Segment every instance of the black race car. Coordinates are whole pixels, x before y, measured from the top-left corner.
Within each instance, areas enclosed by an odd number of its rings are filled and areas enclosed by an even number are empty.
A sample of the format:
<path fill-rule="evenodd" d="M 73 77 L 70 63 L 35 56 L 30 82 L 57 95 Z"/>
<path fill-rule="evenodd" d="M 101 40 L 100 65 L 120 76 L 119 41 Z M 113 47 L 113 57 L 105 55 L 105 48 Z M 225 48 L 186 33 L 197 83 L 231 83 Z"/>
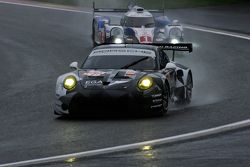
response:
<path fill-rule="evenodd" d="M 77 62 L 73 62 L 70 66 L 74 71 L 58 77 L 56 87 L 56 101 L 54 109 L 54 113 L 58 115 L 67 114 L 82 114 L 91 113 L 96 111 L 104 113 L 111 111 L 118 113 L 122 111 L 131 112 L 138 112 L 149 113 L 155 115 L 164 115 L 168 110 L 168 105 L 170 101 L 180 104 L 187 104 L 191 102 L 193 83 L 192 73 L 190 69 L 182 65 L 169 60 L 169 57 L 166 55 L 165 50 L 181 51 L 192 51 L 192 44 L 185 44 L 157 44 L 153 45 L 139 44 L 114 44 L 104 45 L 96 47 L 86 59 L 83 64 L 79 67 Z"/>

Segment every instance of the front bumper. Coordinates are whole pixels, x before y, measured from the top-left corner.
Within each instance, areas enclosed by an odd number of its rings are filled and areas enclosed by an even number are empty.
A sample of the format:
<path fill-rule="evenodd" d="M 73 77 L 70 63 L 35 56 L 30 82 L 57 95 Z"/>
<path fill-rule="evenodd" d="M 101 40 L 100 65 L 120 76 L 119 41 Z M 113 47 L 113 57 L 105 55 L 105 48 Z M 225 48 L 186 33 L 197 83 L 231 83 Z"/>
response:
<path fill-rule="evenodd" d="M 112 90 L 108 89 L 96 90 L 85 90 L 87 89 L 77 90 L 72 92 L 68 92 L 65 96 L 57 97 L 54 108 L 55 114 L 59 115 L 72 113 L 77 114 L 84 114 L 98 112 L 116 112 L 114 113 L 121 112 L 129 112 L 133 113 L 138 112 L 152 112 L 156 110 L 160 110 L 162 107 L 162 89 L 156 85 L 150 89 L 146 91 L 141 91 L 137 90 L 133 91 L 128 91 L 127 89 L 121 90 Z"/>

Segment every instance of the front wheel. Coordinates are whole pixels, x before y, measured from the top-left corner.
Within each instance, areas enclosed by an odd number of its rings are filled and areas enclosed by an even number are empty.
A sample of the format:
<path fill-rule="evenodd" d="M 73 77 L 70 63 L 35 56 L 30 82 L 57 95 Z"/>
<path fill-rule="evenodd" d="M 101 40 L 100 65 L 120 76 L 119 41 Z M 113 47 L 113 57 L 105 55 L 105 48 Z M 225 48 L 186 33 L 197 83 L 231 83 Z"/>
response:
<path fill-rule="evenodd" d="M 160 110 L 156 112 L 154 112 L 153 116 L 162 116 L 166 115 L 168 111 L 168 107 L 169 101 L 168 95 L 163 95 L 162 98 L 162 106 Z"/>

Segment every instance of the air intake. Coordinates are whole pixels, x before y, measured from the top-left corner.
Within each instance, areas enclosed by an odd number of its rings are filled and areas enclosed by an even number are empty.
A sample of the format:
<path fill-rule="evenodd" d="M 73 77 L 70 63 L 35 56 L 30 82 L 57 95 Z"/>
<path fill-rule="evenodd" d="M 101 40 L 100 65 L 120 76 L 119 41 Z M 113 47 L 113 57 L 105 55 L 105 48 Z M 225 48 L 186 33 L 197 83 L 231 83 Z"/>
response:
<path fill-rule="evenodd" d="M 143 13 L 144 12 L 144 8 L 139 7 L 136 9 L 137 13 Z"/>

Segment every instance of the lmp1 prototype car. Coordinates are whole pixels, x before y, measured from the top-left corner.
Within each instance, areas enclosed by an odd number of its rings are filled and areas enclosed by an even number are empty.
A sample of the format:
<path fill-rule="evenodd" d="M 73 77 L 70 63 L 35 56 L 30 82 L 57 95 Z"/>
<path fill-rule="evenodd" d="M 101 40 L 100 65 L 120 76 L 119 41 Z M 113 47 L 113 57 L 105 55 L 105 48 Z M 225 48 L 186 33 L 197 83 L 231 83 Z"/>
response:
<path fill-rule="evenodd" d="M 124 110 L 127 112 L 141 112 L 152 115 L 163 115 L 167 112 L 169 101 L 177 103 L 186 104 L 190 103 L 192 95 L 193 81 L 191 69 L 170 60 L 163 50 L 186 51 L 192 52 L 192 44 L 172 44 L 156 45 L 134 44 L 114 44 L 110 45 L 104 45 L 96 47 L 86 59 L 80 68 L 77 62 L 73 62 L 70 66 L 74 71 L 65 74 L 58 77 L 56 85 L 56 101 L 54 111 L 56 115 L 69 114 L 85 114 L 97 111 L 104 113 L 114 110 L 117 114 Z"/>
<path fill-rule="evenodd" d="M 94 7 L 93 21 L 92 28 L 92 37 L 94 46 L 104 43 L 124 43 L 122 42 L 129 43 L 162 43 L 166 42 L 171 43 L 176 43 L 183 42 L 184 35 L 183 31 L 183 27 L 178 22 L 178 20 L 170 21 L 167 16 L 164 16 L 164 10 L 145 10 L 144 8 L 137 6 L 130 6 L 129 9 L 106 9 L 96 8 Z M 126 12 L 122 17 L 119 25 L 112 25 L 111 20 L 109 16 L 101 16 L 95 15 L 101 12 L 107 13 L 122 12 Z M 157 13 L 159 15 L 154 17 L 153 13 Z M 125 38 L 125 41 L 120 40 Z"/>

